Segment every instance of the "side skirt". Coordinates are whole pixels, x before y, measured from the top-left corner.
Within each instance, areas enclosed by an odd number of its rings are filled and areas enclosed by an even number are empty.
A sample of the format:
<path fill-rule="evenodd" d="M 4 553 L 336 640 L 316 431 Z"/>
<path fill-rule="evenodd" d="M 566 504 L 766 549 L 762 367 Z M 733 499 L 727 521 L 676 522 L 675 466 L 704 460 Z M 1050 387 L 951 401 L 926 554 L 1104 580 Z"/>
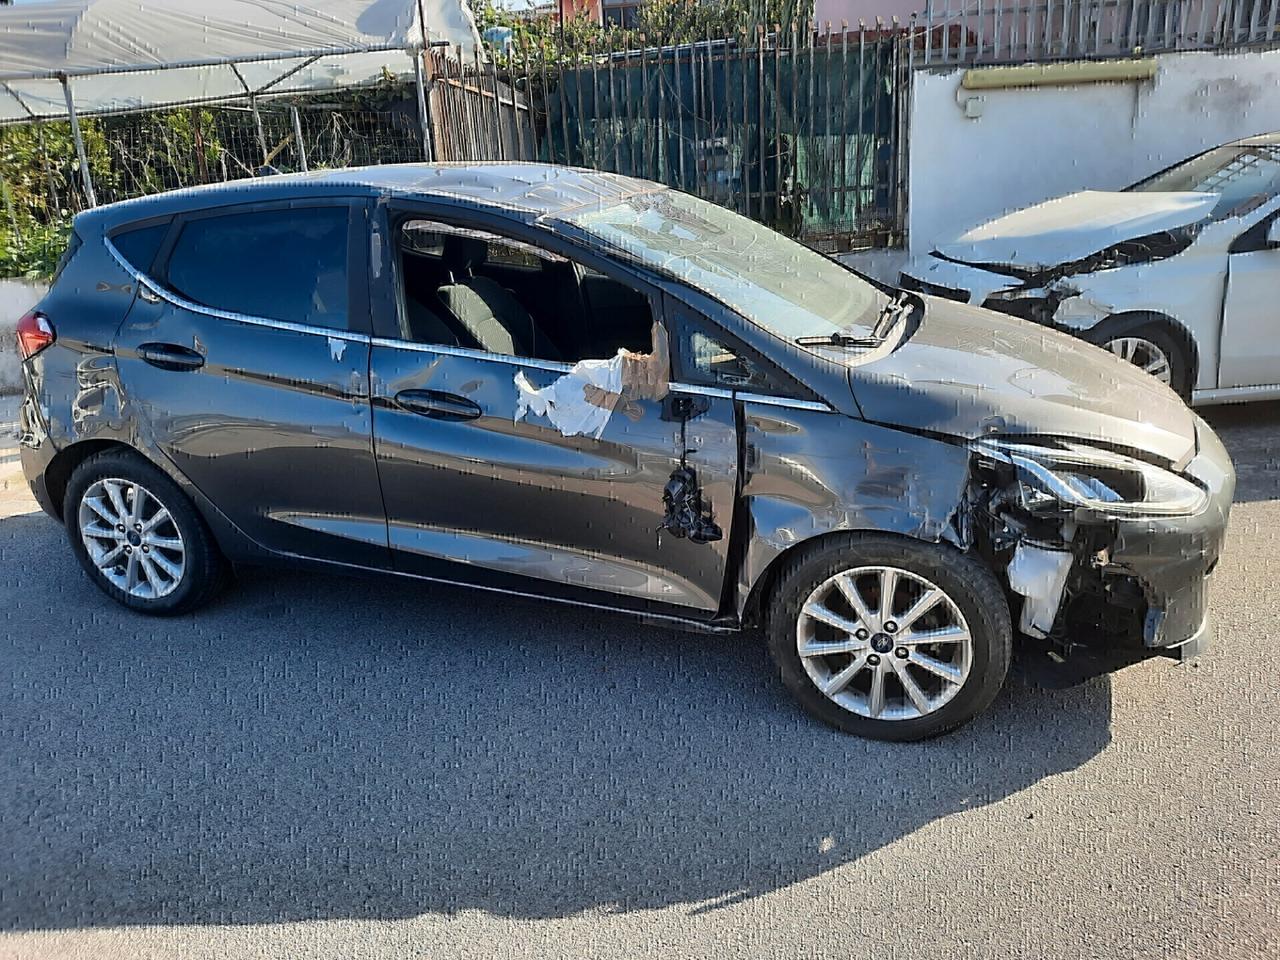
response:
<path fill-rule="evenodd" d="M 688 631 L 707 634 L 730 634 L 743 632 L 738 619 L 725 617 L 709 621 L 693 619 L 673 613 L 663 613 L 602 603 L 595 601 L 497 586 L 458 579 L 386 569 L 372 568 L 284 553 L 272 553 L 269 558 L 244 562 L 245 566 L 287 567 L 294 568 L 301 567 L 324 572 L 380 578 L 390 575 L 398 578 L 482 590 L 493 593 L 539 601 L 547 601 L 599 611 L 624 615 L 655 626 L 674 627 Z"/>

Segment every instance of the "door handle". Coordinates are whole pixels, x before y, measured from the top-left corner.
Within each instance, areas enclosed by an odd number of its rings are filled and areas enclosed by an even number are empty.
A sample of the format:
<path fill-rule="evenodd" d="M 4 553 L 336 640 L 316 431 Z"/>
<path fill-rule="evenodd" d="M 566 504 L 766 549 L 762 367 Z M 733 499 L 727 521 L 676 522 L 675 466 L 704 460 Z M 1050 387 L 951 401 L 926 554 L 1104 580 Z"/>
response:
<path fill-rule="evenodd" d="M 475 419 L 481 416 L 482 411 L 479 405 L 467 398 L 457 395 L 439 391 L 427 390 L 405 390 L 397 393 L 394 398 L 396 403 L 407 411 L 434 419 L 453 421 L 462 421 Z"/>
<path fill-rule="evenodd" d="M 191 371 L 200 368 L 205 362 L 204 356 L 193 349 L 176 344 L 151 342 L 140 344 L 136 351 L 141 359 L 157 368 L 174 371 Z"/>

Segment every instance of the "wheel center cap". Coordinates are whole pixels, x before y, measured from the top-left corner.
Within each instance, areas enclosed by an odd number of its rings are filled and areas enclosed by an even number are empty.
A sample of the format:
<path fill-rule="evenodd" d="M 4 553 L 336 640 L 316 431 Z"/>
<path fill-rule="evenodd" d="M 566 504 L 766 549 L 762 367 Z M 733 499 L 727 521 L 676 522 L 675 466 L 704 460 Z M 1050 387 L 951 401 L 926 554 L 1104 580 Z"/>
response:
<path fill-rule="evenodd" d="M 135 531 L 127 533 L 127 540 L 130 545 L 134 547 L 137 547 L 141 545 L 142 539 L 140 535 Z"/>
<path fill-rule="evenodd" d="M 893 639 L 885 633 L 875 633 L 871 639 L 871 645 L 873 650 L 877 653 L 884 654 L 890 652 L 893 647 Z"/>

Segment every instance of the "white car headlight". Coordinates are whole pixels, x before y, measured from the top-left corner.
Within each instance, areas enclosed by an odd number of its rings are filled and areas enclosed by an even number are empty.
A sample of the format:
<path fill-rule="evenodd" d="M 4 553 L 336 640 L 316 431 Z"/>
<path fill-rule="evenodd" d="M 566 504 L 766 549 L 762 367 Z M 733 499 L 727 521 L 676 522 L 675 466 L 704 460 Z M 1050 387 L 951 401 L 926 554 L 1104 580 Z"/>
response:
<path fill-rule="evenodd" d="M 1059 505 L 1071 508 L 1082 508 L 1118 517 L 1181 516 L 1195 514 L 1204 508 L 1209 497 L 1206 491 L 1188 479 L 1149 463 L 1113 452 L 1068 442 L 1054 447 L 1003 440 L 985 439 L 972 442 L 971 448 L 997 461 L 1012 465 L 1017 471 L 1020 498 L 1026 510 L 1036 512 Z"/>

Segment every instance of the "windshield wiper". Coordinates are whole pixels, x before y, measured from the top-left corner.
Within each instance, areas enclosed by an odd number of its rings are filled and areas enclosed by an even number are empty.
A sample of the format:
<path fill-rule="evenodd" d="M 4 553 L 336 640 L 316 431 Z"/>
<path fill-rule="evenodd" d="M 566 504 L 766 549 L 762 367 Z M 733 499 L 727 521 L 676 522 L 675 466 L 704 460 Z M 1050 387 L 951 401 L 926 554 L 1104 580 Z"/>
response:
<path fill-rule="evenodd" d="M 864 348 L 872 348 L 882 345 L 889 334 L 910 311 L 912 306 L 912 298 L 904 292 L 899 292 L 882 310 L 870 335 L 866 336 L 856 336 L 836 330 L 830 334 L 798 337 L 793 341 L 799 346 L 822 346 Z"/>
<path fill-rule="evenodd" d="M 874 337 L 858 337 L 837 331 L 827 335 L 797 337 L 794 341 L 797 345 L 804 346 L 862 347 L 874 347 L 879 345 L 883 342 L 883 338 Z"/>
<path fill-rule="evenodd" d="M 912 298 L 906 292 L 899 292 L 883 309 L 872 332 L 873 337 L 883 341 L 905 316 L 910 312 L 912 305 Z"/>

